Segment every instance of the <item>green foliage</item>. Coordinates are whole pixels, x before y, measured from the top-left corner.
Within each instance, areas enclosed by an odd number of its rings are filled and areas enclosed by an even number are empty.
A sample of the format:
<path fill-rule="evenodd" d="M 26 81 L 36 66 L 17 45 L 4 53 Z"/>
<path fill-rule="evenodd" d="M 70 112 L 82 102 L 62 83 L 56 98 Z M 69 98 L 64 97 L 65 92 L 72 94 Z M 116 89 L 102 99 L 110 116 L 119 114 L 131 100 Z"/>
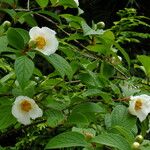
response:
<path fill-rule="evenodd" d="M 75 132 L 67 132 L 60 134 L 57 136 L 51 139 L 48 143 L 46 147 L 46 149 L 54 149 L 67 147 L 71 147 L 80 146 L 84 147 L 88 146 L 88 144 L 85 140 L 84 136 L 82 134 Z"/>
<path fill-rule="evenodd" d="M 112 147 L 114 147 L 120 150 L 131 150 L 131 148 L 128 142 L 127 141 L 126 142 L 124 138 L 117 134 L 108 133 L 104 133 L 104 134 L 99 135 L 95 137 L 95 138 L 91 141 L 99 144 L 106 145 Z"/>
<path fill-rule="evenodd" d="M 141 42 L 139 38 L 146 39 L 150 37 L 148 33 L 136 32 L 134 28 L 140 26 L 148 28 L 150 27 L 146 22 L 147 18 L 143 16 L 138 16 L 135 9 L 125 9 L 120 11 L 121 20 L 117 22 L 111 29 L 99 29 L 98 23 L 91 22 L 91 24 L 78 13 L 75 15 L 68 13 L 68 10 L 80 10 L 80 4 L 78 7 L 74 0 L 42 0 L 28 1 L 27 8 L 21 8 L 19 1 L 8 0 L 4 2 L 0 1 L 2 4 L 1 12 L 3 12 L 3 20 L 6 20 L 9 14 L 10 26 L 5 27 L 3 22 L 0 26 L 0 108 L 0 149 L 57 149 L 72 150 L 76 149 L 91 150 L 101 149 L 130 150 L 138 134 L 142 134 L 144 141 L 140 146 L 142 150 L 148 150 L 150 144 L 146 134 L 149 130 L 149 116 L 142 122 L 139 121 L 138 117 L 131 115 L 128 109 L 130 102 L 130 96 L 145 94 L 149 95 L 150 88 L 149 84 L 150 74 L 150 57 L 143 54 L 138 55 L 133 61 L 128 52 L 122 44 L 128 41 Z M 53 45 L 57 46 L 56 39 L 58 40 L 59 45 L 55 53 L 48 55 L 44 54 L 45 50 L 52 51 Z M 43 33 L 42 28 L 38 28 L 38 26 L 52 28 L 56 33 Z M 30 28 L 37 26 L 37 27 L 32 39 L 29 34 Z M 23 123 L 28 119 L 29 112 L 30 114 L 31 122 L 27 125 Z M 18 105 L 17 100 L 20 96 L 23 97 Z M 32 105 L 28 103 L 30 99 L 34 100 Z M 8 8 L 3 8 L 3 4 L 8 4 Z M 49 39 L 51 40 L 48 44 L 48 49 L 46 44 Z M 139 105 L 132 108 L 135 109 L 141 106 Z M 29 111 L 37 108 L 38 111 Z M 17 113 L 17 117 L 13 114 Z"/>
<path fill-rule="evenodd" d="M 148 29 L 149 31 L 150 25 L 147 23 L 149 20 L 150 19 L 144 16 L 138 16 L 137 13 L 136 9 L 132 8 L 125 8 L 124 10 L 120 10 L 118 13 L 118 15 L 122 18 L 118 21 L 114 22 L 114 27 L 113 25 L 112 29 L 115 33 L 117 41 L 117 42 L 125 44 L 126 43 L 141 43 L 139 42 L 143 39 L 148 39 L 150 38 L 150 34 L 142 32 L 142 28 L 143 30 Z M 138 29 L 138 28 L 140 28 L 139 32 Z"/>

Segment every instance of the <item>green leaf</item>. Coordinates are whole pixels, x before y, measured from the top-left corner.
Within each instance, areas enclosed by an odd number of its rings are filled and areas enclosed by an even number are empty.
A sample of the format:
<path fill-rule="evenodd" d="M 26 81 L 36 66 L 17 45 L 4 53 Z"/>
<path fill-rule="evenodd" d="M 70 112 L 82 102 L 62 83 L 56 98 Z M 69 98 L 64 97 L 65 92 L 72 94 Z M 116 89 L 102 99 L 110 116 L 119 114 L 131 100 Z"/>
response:
<path fill-rule="evenodd" d="M 89 102 L 81 104 L 80 104 L 76 106 L 73 108 L 72 112 L 76 112 L 87 113 L 87 112 L 96 113 L 104 112 L 103 106 L 102 108 L 100 105 L 99 105 L 95 103 Z"/>
<path fill-rule="evenodd" d="M 47 125 L 53 128 L 57 126 L 62 123 L 63 119 L 64 121 L 64 116 L 62 112 L 58 110 L 52 109 L 51 109 L 46 112 L 48 120 L 47 118 Z"/>
<path fill-rule="evenodd" d="M 114 67 L 106 62 L 103 62 L 101 63 L 100 74 L 102 74 L 104 77 L 109 78 L 113 76 L 115 72 Z"/>
<path fill-rule="evenodd" d="M 85 117 L 87 116 L 83 114 L 85 113 L 75 112 L 74 113 L 70 113 L 72 114 L 68 117 L 68 120 L 67 118 L 68 123 L 77 125 L 79 127 L 83 127 L 89 125 L 89 121 L 87 117 Z"/>
<path fill-rule="evenodd" d="M 114 42 L 115 47 L 120 51 L 126 60 L 128 64 L 128 68 L 130 68 L 130 60 L 129 56 L 125 50 L 116 42 Z"/>
<path fill-rule="evenodd" d="M 0 9 L 0 11 L 7 13 L 15 22 L 17 18 L 17 14 L 15 10 L 13 9 Z"/>
<path fill-rule="evenodd" d="M 5 48 L 6 50 L 8 43 L 7 36 L 1 36 L 0 39 L 0 52 L 3 52 Z"/>
<path fill-rule="evenodd" d="M 28 43 L 30 39 L 28 31 L 25 30 L 20 28 L 15 28 L 15 29 L 22 37 L 24 41 L 24 44 L 27 44 Z"/>
<path fill-rule="evenodd" d="M 67 132 L 60 134 L 50 140 L 46 146 L 46 149 L 55 149 L 69 147 L 75 147 L 79 146 L 84 147 L 88 146 L 88 144 L 85 140 L 84 136 L 82 134 L 75 132 Z"/>
<path fill-rule="evenodd" d="M 36 1 L 41 8 L 43 8 L 47 6 L 49 1 L 50 0 L 36 0 Z"/>
<path fill-rule="evenodd" d="M 13 106 L 9 105 L 4 105 L 0 106 L 0 119 L 1 117 L 0 122 L 0 130 L 4 129 L 10 126 L 11 125 L 16 123 L 16 119 L 12 116 L 11 111 L 11 107 Z M 5 99 L 4 100 L 5 102 Z"/>
<path fill-rule="evenodd" d="M 23 49 L 24 47 L 24 40 L 22 36 L 16 29 L 12 28 L 10 28 L 7 33 L 7 35 L 8 41 L 10 45 L 17 49 Z"/>
<path fill-rule="evenodd" d="M 110 48 L 109 49 L 108 45 L 104 44 L 97 44 L 93 45 L 88 45 L 87 47 L 90 51 L 97 52 L 104 54 L 106 54 L 106 53 Z"/>
<path fill-rule="evenodd" d="M 73 73 L 72 69 L 70 65 L 64 58 L 57 54 L 51 54 L 53 55 L 48 56 L 50 57 L 46 56 L 45 57 L 54 67 L 59 73 L 62 77 L 63 79 L 66 74 L 68 78 L 70 80 L 71 80 L 73 75 Z"/>
<path fill-rule="evenodd" d="M 131 150 L 131 148 L 128 142 L 121 136 L 117 134 L 109 133 L 105 133 L 97 136 L 93 139 L 92 138 L 92 142 L 100 144 L 105 145 L 116 148 L 120 150 Z"/>
<path fill-rule="evenodd" d="M 15 67 L 15 71 L 17 78 L 18 81 L 21 87 L 25 87 L 24 86 L 29 80 L 32 75 L 34 68 L 34 63 L 29 58 L 25 56 L 20 56 L 22 57 L 19 57 L 16 59 L 14 67 Z"/>
<path fill-rule="evenodd" d="M 117 105 L 119 106 L 116 106 L 112 112 L 111 117 L 111 123 L 112 127 L 117 126 L 121 126 L 127 129 L 131 130 L 134 126 L 136 122 L 136 121 L 135 117 L 134 117 L 130 115 L 129 116 L 128 110 L 125 106 L 121 105 Z"/>
<path fill-rule="evenodd" d="M 138 55 L 137 57 L 140 62 L 141 62 L 145 69 L 146 73 L 147 76 L 150 77 L 150 56 L 142 55 Z"/>
<path fill-rule="evenodd" d="M 64 7 L 77 8 L 77 5 L 74 0 L 59 0 L 59 4 L 64 6 Z"/>
<path fill-rule="evenodd" d="M 117 133 L 118 135 L 118 133 L 124 137 L 125 137 L 125 138 L 131 145 L 134 141 L 134 137 L 133 133 L 129 130 L 121 126 L 116 126 L 112 129 L 115 129 L 117 131 L 113 133 Z"/>
<path fill-rule="evenodd" d="M 105 31 L 101 29 L 99 30 L 94 31 L 96 30 L 94 30 L 89 26 L 88 25 L 85 21 L 82 21 L 81 25 L 83 30 L 84 36 L 89 35 L 97 35 L 105 33 L 103 32 Z"/>

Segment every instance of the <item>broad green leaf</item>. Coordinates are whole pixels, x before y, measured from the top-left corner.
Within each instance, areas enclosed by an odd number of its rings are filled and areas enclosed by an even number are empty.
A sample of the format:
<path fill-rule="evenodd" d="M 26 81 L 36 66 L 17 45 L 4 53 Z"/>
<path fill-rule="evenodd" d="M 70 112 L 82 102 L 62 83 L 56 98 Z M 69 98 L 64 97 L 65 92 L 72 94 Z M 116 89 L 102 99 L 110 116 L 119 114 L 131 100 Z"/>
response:
<path fill-rule="evenodd" d="M 49 1 L 50 0 L 36 0 L 36 1 L 41 8 L 43 8 L 47 6 Z"/>
<path fill-rule="evenodd" d="M 21 87 L 25 87 L 24 86 L 29 80 L 32 75 L 34 68 L 34 62 L 33 64 L 32 60 L 25 56 L 20 56 L 22 57 L 19 57 L 16 59 L 14 67 L 15 67 L 15 71 L 17 78 L 18 81 Z"/>
<path fill-rule="evenodd" d="M 137 57 L 140 62 L 141 62 L 145 69 L 146 73 L 147 76 L 150 77 L 150 56 L 142 55 L 138 55 Z"/>
<path fill-rule="evenodd" d="M 46 149 L 55 149 L 69 147 L 76 147 L 80 146 L 81 147 L 85 147 L 89 145 L 85 140 L 84 136 L 82 134 L 75 132 L 66 132 L 61 134 L 60 134 L 51 139 L 50 140 L 46 146 Z"/>
<path fill-rule="evenodd" d="M 21 34 L 22 33 L 19 33 L 16 29 L 12 28 L 10 28 L 7 33 L 7 35 L 8 41 L 10 45 L 17 49 L 23 49 L 25 45 L 24 44 L 24 40 Z"/>
<path fill-rule="evenodd" d="M 110 133 L 105 133 L 97 136 L 93 139 L 92 139 L 91 143 L 92 142 L 100 144 L 105 145 L 116 148 L 120 150 L 131 150 L 131 148 L 129 144 L 121 135 Z"/>
<path fill-rule="evenodd" d="M 102 38 L 106 40 L 108 42 L 106 43 L 110 43 L 113 44 L 111 43 L 115 40 L 115 36 L 112 31 L 108 30 L 107 31 L 106 30 L 102 36 Z"/>
<path fill-rule="evenodd" d="M 69 107 L 70 103 L 70 101 L 69 100 L 65 100 L 63 97 L 60 99 L 56 99 L 50 96 L 49 96 L 45 99 L 48 101 L 46 103 L 47 107 L 51 108 L 49 109 L 53 108 L 51 109 L 56 109 L 60 111 L 66 109 L 64 108 Z"/>
<path fill-rule="evenodd" d="M 129 116 L 128 110 L 125 106 L 121 105 L 117 105 L 119 106 L 116 106 L 112 112 L 111 117 L 111 123 L 112 127 L 119 126 L 121 126 L 129 130 L 131 130 L 134 126 L 136 122 L 136 121 L 135 117 L 134 117 L 130 115 Z"/>
<path fill-rule="evenodd" d="M 88 119 L 84 113 L 76 112 L 72 113 L 71 114 L 68 118 L 68 120 L 67 118 L 68 123 L 77 125 L 79 127 L 83 127 L 89 125 L 89 123 L 90 123 Z"/>
<path fill-rule="evenodd" d="M 28 43 L 30 39 L 28 31 L 25 30 L 20 28 L 15 28 L 15 29 L 22 37 L 24 41 L 24 44 L 27 44 Z"/>
<path fill-rule="evenodd" d="M 77 8 L 77 5 L 74 0 L 59 0 L 59 4 L 65 7 Z"/>
<path fill-rule="evenodd" d="M 46 112 L 47 116 L 47 125 L 53 128 L 57 126 L 63 122 L 64 118 L 64 116 L 62 112 L 58 110 L 51 109 Z"/>
<path fill-rule="evenodd" d="M 114 133 L 122 135 L 131 145 L 134 141 L 134 137 L 133 133 L 129 130 L 121 126 L 116 126 L 112 129 L 115 129 Z"/>
<path fill-rule="evenodd" d="M 10 126 L 11 125 L 15 124 L 16 123 L 16 119 L 12 116 L 11 111 L 12 106 L 11 105 L 7 105 L 3 104 L 5 105 L 0 106 L 0 119 L 1 117 L 0 122 L 0 130 L 4 129 Z M 5 103 L 5 98 L 4 101 Z"/>
<path fill-rule="evenodd" d="M 106 53 L 110 48 L 109 49 L 108 45 L 104 44 L 97 44 L 93 45 L 88 45 L 87 47 L 90 51 L 97 52 L 104 54 L 106 54 Z"/>
<path fill-rule="evenodd" d="M 105 62 L 102 62 L 101 65 L 100 70 L 100 74 L 107 78 L 109 78 L 113 76 L 115 72 L 114 67 L 111 65 Z"/>
<path fill-rule="evenodd" d="M 68 79 L 71 80 L 72 78 L 73 73 L 72 69 L 70 65 L 64 58 L 57 54 L 53 54 L 48 57 L 45 56 L 45 57 L 54 67 L 59 73 L 64 79 L 64 76 L 67 75 Z"/>
<path fill-rule="evenodd" d="M 101 30 L 95 30 L 97 31 L 94 30 L 89 26 L 88 25 L 85 21 L 81 21 L 83 22 L 81 23 L 84 35 L 84 36 L 89 35 L 99 35 L 104 33 L 104 30 L 100 29 Z"/>
<path fill-rule="evenodd" d="M 93 113 L 97 113 L 104 112 L 104 108 L 99 105 L 95 103 L 89 102 L 81 104 L 75 106 L 72 111 L 74 112 L 78 112 L 79 114 L 79 112 L 84 113 L 89 112 Z"/>

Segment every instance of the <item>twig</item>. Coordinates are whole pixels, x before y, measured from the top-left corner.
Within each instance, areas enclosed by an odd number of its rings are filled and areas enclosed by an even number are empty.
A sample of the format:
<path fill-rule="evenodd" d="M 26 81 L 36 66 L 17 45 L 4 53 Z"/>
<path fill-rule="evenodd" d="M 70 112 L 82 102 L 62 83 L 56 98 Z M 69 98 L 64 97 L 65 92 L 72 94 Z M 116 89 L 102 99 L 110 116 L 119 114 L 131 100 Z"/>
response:
<path fill-rule="evenodd" d="M 130 99 L 130 97 L 125 97 L 125 98 L 113 99 L 115 101 L 124 101 L 128 102 Z"/>
<path fill-rule="evenodd" d="M 30 0 L 28 0 L 27 3 L 27 9 L 29 12 L 30 8 Z"/>

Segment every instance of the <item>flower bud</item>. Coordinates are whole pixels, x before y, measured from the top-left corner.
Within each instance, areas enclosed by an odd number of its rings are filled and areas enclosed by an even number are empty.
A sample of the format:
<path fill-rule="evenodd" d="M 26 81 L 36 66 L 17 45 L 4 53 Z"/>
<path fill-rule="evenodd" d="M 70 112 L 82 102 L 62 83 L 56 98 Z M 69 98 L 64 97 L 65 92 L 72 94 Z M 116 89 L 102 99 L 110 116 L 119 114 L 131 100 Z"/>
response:
<path fill-rule="evenodd" d="M 102 21 L 97 23 L 97 27 L 98 29 L 102 29 L 105 28 L 105 23 Z"/>
<path fill-rule="evenodd" d="M 6 20 L 7 21 L 4 21 L 2 25 L 5 30 L 6 30 L 11 26 L 11 22 Z"/>
<path fill-rule="evenodd" d="M 135 141 L 141 144 L 142 143 L 144 138 L 143 137 L 142 135 L 137 135 L 135 139 Z"/>
<path fill-rule="evenodd" d="M 84 132 L 85 139 L 88 141 L 89 140 L 93 138 L 95 136 L 93 134 L 88 132 Z"/>
<path fill-rule="evenodd" d="M 141 145 L 137 142 L 134 142 L 132 145 L 132 149 L 135 150 L 139 150 L 140 146 Z"/>

